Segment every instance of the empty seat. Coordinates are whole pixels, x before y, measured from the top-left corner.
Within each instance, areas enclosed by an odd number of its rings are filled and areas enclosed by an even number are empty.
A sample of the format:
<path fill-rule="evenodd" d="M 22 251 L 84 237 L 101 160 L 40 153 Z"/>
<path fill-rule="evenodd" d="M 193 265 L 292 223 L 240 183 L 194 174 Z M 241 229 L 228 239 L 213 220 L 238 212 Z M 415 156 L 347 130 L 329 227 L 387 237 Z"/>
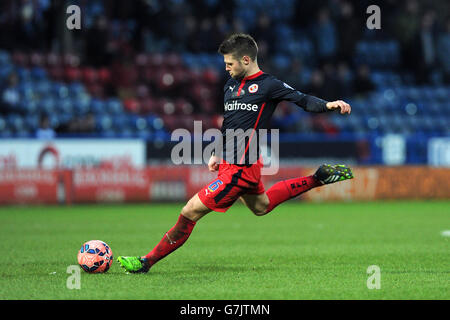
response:
<path fill-rule="evenodd" d="M 35 67 L 31 69 L 31 77 L 35 80 L 42 80 L 47 78 L 47 74 L 46 70 L 40 67 Z"/>
<path fill-rule="evenodd" d="M 123 106 L 122 102 L 118 99 L 114 98 L 111 98 L 106 101 L 106 109 L 108 113 L 115 114 L 119 114 L 123 112 Z"/>
<path fill-rule="evenodd" d="M 52 97 L 45 97 L 38 102 L 38 111 L 41 112 L 48 113 L 46 114 L 51 114 L 55 112 L 56 110 L 56 106 L 55 99 Z"/>
<path fill-rule="evenodd" d="M 94 99 L 91 100 L 90 110 L 95 114 L 102 114 L 107 112 L 106 105 L 106 104 L 103 100 L 94 98 L 96 99 Z"/>

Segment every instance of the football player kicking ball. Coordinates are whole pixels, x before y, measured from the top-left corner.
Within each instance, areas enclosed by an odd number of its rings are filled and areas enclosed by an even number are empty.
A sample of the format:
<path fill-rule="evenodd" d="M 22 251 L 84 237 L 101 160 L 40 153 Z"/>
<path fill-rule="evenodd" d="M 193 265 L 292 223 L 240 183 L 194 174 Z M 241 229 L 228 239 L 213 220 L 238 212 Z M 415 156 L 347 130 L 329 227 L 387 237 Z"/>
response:
<path fill-rule="evenodd" d="M 249 146 L 252 140 L 257 141 L 259 129 L 267 128 L 268 123 L 278 103 L 283 100 L 295 103 L 306 111 L 318 113 L 338 111 L 342 114 L 350 114 L 352 108 L 346 102 L 339 100 L 330 102 L 299 92 L 273 76 L 262 72 L 257 63 L 257 44 L 251 36 L 244 34 L 233 34 L 220 45 L 218 52 L 223 55 L 226 68 L 231 77 L 224 86 L 224 118 L 221 132 L 225 141 L 228 133 L 238 129 L 242 131 L 252 130 L 252 135 L 244 137 L 237 137 L 238 146 L 224 143 L 223 153 L 221 157 L 213 154 L 207 166 L 212 173 L 218 171 L 218 177 L 192 197 L 183 208 L 176 224 L 167 232 L 159 243 L 146 256 L 119 256 L 118 261 L 125 270 L 132 273 L 145 273 L 157 262 L 184 244 L 189 237 L 197 221 L 211 211 L 225 212 L 238 198 L 257 216 L 266 215 L 278 205 L 311 189 L 324 185 L 353 178 L 350 168 L 344 165 L 321 165 L 312 176 L 294 178 L 276 183 L 266 191 L 261 181 L 261 169 L 263 165 L 261 160 L 251 161 L 252 155 Z M 238 153 L 239 143 L 244 146 L 242 155 Z M 252 159 L 259 159 L 259 148 L 256 148 L 256 156 Z"/>

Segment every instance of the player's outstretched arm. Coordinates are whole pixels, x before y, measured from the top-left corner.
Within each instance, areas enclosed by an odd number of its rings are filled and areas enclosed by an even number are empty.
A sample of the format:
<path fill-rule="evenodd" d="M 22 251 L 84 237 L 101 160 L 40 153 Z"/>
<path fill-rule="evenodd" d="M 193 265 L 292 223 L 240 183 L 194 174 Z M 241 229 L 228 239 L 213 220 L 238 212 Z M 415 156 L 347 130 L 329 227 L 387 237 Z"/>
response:
<path fill-rule="evenodd" d="M 326 105 L 327 109 L 329 110 L 333 110 L 340 109 L 340 113 L 343 114 L 350 114 L 351 112 L 351 106 L 347 103 L 344 101 L 340 100 L 336 100 L 336 101 L 327 102 Z"/>
<path fill-rule="evenodd" d="M 287 101 L 292 102 L 303 108 L 307 112 L 319 113 L 335 111 L 335 110 L 340 109 L 341 114 L 351 114 L 351 108 L 349 104 L 341 100 L 338 100 L 329 102 L 320 98 L 310 95 L 301 92 L 295 89 L 283 82 L 275 78 L 271 83 L 270 92 L 270 97 L 276 101 Z"/>

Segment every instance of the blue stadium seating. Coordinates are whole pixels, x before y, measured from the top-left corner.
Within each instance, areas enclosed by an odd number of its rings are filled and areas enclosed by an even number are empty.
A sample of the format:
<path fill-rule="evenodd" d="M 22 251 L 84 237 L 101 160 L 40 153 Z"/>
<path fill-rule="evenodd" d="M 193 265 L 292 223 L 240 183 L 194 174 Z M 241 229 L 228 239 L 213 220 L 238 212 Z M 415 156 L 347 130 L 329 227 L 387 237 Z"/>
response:
<path fill-rule="evenodd" d="M 0 137 L 20 137 L 31 136 L 39 125 L 40 113 L 48 113 L 52 126 L 67 124 L 77 116 L 84 116 L 90 112 L 94 114 L 97 134 L 104 137 L 167 137 L 167 131 L 161 114 L 146 113 L 144 117 L 125 110 L 122 101 L 116 97 L 103 98 L 92 96 L 84 84 L 76 81 L 68 83 L 52 80 L 44 67 L 25 67 L 12 64 L 10 53 L 0 50 L 0 83 L 4 83 L 10 73 L 15 70 L 19 79 L 18 90 L 20 101 L 14 113 L 0 116 Z M 339 132 L 353 134 L 379 134 L 394 133 L 409 134 L 420 133 L 432 135 L 448 135 L 450 131 L 450 103 L 447 99 L 450 95 L 450 87 L 441 85 L 433 86 L 415 86 L 404 80 L 409 77 L 394 72 L 391 67 L 396 65 L 399 52 L 398 44 L 392 41 L 381 41 L 373 42 L 366 40 L 357 45 L 356 61 L 367 63 L 373 67 L 371 78 L 378 89 L 361 99 L 349 99 L 353 109 L 352 117 L 342 117 L 338 115 L 330 115 L 329 122 L 336 127 Z M 305 58 L 315 56 L 315 50 L 311 40 L 305 35 L 300 35 L 280 23 L 276 29 L 281 38 L 292 39 L 289 44 L 273 56 L 273 62 L 279 69 L 289 69 L 294 55 Z M 222 72 L 224 67 L 223 58 L 216 54 L 186 54 L 181 54 L 182 66 L 190 70 L 212 68 Z M 273 125 L 283 128 L 290 128 L 300 121 L 307 122 L 313 115 L 297 111 L 274 117 Z M 305 85 L 310 81 L 311 69 L 307 64 L 299 75 L 299 81 Z M 253 15 L 245 11 L 242 15 Z M 151 111 L 159 112 L 157 107 Z"/>

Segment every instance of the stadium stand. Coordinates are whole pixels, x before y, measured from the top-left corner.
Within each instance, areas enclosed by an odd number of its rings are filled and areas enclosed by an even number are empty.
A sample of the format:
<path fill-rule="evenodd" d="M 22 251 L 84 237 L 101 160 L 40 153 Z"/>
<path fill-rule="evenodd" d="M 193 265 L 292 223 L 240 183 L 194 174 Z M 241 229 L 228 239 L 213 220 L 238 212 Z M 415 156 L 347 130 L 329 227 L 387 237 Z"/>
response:
<path fill-rule="evenodd" d="M 83 15 L 83 30 L 62 35 L 52 32 L 58 16 L 57 5 L 50 1 L 4 1 L 0 6 L 7 14 L 0 19 L 0 85 L 1 91 L 0 138 L 34 137 L 44 117 L 48 117 L 49 125 L 60 138 L 65 136 L 167 138 L 175 128 L 193 129 L 193 120 L 203 120 L 203 128 L 221 127 L 221 91 L 225 79 L 223 59 L 216 51 L 219 43 L 228 33 L 240 31 L 253 33 L 260 46 L 260 63 L 264 71 L 274 74 L 301 91 L 327 99 L 346 99 L 353 107 L 352 117 L 344 118 L 335 115 L 318 117 L 298 111 L 296 106 L 282 102 L 273 116 L 273 125 L 283 132 L 301 135 L 322 134 L 340 137 L 380 136 L 391 133 L 417 137 L 449 136 L 450 132 L 450 57 L 450 19 L 440 11 L 413 0 L 400 3 L 383 1 L 383 36 L 365 28 L 367 1 L 332 1 L 297 2 L 291 0 L 275 1 L 236 1 L 225 4 L 217 0 L 191 1 L 138 1 L 132 4 L 121 1 L 79 1 Z M 422 46 L 418 38 L 431 40 L 432 48 Z M 167 25 L 161 17 L 171 16 L 171 23 Z M 12 42 L 10 32 L 14 28 L 17 39 Z M 24 16 L 24 8 L 31 9 L 30 15 Z M 64 37 L 71 38 L 70 44 L 64 43 Z M 440 7 L 449 5 L 442 1 Z"/>

